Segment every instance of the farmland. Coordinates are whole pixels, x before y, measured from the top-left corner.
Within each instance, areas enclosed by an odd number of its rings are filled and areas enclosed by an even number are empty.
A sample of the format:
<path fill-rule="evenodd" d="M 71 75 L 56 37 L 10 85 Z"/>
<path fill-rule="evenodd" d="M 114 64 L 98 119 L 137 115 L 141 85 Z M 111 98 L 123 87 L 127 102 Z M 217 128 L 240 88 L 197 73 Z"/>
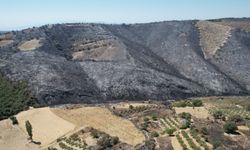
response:
<path fill-rule="evenodd" d="M 157 150 L 165 149 L 184 150 L 196 150 L 229 149 L 235 150 L 236 145 L 239 150 L 250 149 L 250 144 L 249 139 L 250 135 L 249 124 L 250 120 L 248 114 L 249 97 L 203 97 L 199 98 L 193 98 L 170 102 L 159 101 L 127 102 L 92 105 L 63 105 L 51 107 L 37 108 L 31 108 L 16 115 L 18 125 L 12 125 L 10 119 L 4 120 L 0 122 L 1 133 L 0 146 L 15 149 L 12 143 L 19 143 L 20 149 L 26 150 L 41 149 L 55 150 L 108 149 L 114 150 L 119 149 L 138 149 L 142 150 L 146 149 Z M 33 142 L 30 142 L 24 126 L 28 119 L 33 127 Z M 7 138 L 13 134 L 17 134 L 16 138 Z M 235 129 L 230 127 L 235 125 Z"/>

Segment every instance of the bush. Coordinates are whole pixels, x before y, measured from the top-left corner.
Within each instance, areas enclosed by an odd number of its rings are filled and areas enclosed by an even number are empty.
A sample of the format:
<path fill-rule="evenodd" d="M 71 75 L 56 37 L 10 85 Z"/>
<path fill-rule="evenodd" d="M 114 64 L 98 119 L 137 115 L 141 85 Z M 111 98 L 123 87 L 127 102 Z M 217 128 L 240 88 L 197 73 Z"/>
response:
<path fill-rule="evenodd" d="M 250 111 L 250 105 L 249 103 L 246 107 L 246 110 L 249 111 Z"/>
<path fill-rule="evenodd" d="M 215 110 L 217 111 L 213 112 L 213 115 L 215 119 L 222 119 L 224 116 L 225 118 L 225 116 L 221 110 Z"/>
<path fill-rule="evenodd" d="M 154 115 L 152 115 L 152 120 L 157 121 L 157 117 L 154 113 Z"/>
<path fill-rule="evenodd" d="M 191 119 L 191 114 L 189 113 L 183 112 L 178 115 L 182 118 L 190 121 Z"/>
<path fill-rule="evenodd" d="M 151 134 L 151 137 L 158 137 L 159 135 L 159 133 L 155 131 L 154 130 Z"/>
<path fill-rule="evenodd" d="M 177 129 L 171 128 L 166 128 L 165 131 L 169 136 L 172 136 L 173 134 L 176 130 Z"/>
<path fill-rule="evenodd" d="M 234 122 L 241 122 L 242 121 L 242 117 L 239 115 L 232 115 L 234 116 L 230 116 L 228 119 L 229 121 Z"/>
<path fill-rule="evenodd" d="M 202 127 L 201 129 L 201 133 L 204 135 L 208 135 L 209 134 L 207 128 L 206 127 Z"/>
<path fill-rule="evenodd" d="M 91 136 L 94 138 L 99 138 L 99 134 L 97 130 L 95 129 L 93 129 L 89 132 L 91 132 Z"/>
<path fill-rule="evenodd" d="M 28 106 L 32 106 L 35 104 L 35 100 L 31 98 L 30 93 L 27 88 L 27 84 L 24 82 L 13 82 L 5 78 L 0 74 L 0 116 L 0 120 L 5 119 L 20 112 L 21 111 L 26 110 L 30 107 Z"/>
<path fill-rule="evenodd" d="M 184 119 L 181 121 L 181 125 L 180 129 L 185 129 L 189 128 L 191 123 L 190 124 L 190 120 Z"/>
<path fill-rule="evenodd" d="M 250 131 L 250 122 L 247 122 L 246 125 L 249 129 Z"/>
<path fill-rule="evenodd" d="M 217 149 L 222 146 L 221 142 L 219 141 L 214 141 L 213 143 L 212 141 L 213 149 Z"/>
<path fill-rule="evenodd" d="M 11 120 L 13 125 L 17 125 L 18 123 L 18 121 L 15 116 L 11 116 L 10 119 Z"/>
<path fill-rule="evenodd" d="M 145 122 L 141 124 L 141 129 L 143 130 L 147 130 L 148 126 L 148 122 Z"/>
<path fill-rule="evenodd" d="M 192 103 L 193 107 L 199 107 L 203 106 L 203 102 L 200 100 L 193 100 Z"/>
<path fill-rule="evenodd" d="M 111 145 L 115 145 L 119 143 L 119 138 L 117 137 L 111 137 L 110 141 L 111 143 Z"/>
<path fill-rule="evenodd" d="M 223 127 L 225 132 L 228 133 L 233 133 L 231 134 L 236 133 L 234 132 L 238 129 L 236 124 L 234 123 L 236 122 L 227 122 L 226 125 L 225 123 Z"/>
<path fill-rule="evenodd" d="M 135 107 L 133 105 L 129 105 L 129 109 L 133 109 Z"/>
<path fill-rule="evenodd" d="M 117 144 L 118 142 L 119 144 L 119 138 L 117 137 L 112 137 L 106 134 L 105 134 L 97 141 L 97 145 L 99 146 L 99 149 L 105 149 L 109 147 L 113 147 L 112 146 Z"/>
<path fill-rule="evenodd" d="M 69 137 L 73 140 L 76 141 L 81 141 L 81 140 L 77 134 L 75 134 L 77 133 L 73 134 Z"/>

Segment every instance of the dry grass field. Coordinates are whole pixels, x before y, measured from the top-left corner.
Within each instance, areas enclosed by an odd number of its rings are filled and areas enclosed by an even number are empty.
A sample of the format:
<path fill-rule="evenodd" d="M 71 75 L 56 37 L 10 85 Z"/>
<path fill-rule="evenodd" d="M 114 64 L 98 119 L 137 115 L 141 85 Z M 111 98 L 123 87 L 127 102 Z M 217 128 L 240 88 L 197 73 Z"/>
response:
<path fill-rule="evenodd" d="M 205 58 L 210 58 L 215 55 L 216 51 L 225 44 L 227 40 L 231 35 L 230 36 L 231 27 L 222 25 L 207 21 L 199 21 L 196 26 L 197 26 L 200 32 L 200 44 L 202 48 Z"/>
<path fill-rule="evenodd" d="M 40 47 L 41 46 L 43 45 L 40 44 L 40 40 L 34 39 L 33 40 L 27 41 L 22 44 L 18 47 L 21 51 L 26 51 L 33 50 Z"/>
<path fill-rule="evenodd" d="M 41 146 L 43 146 L 49 144 L 65 134 L 75 129 L 75 127 L 72 123 L 68 122 L 57 116 L 52 112 L 50 108 L 46 107 L 45 108 L 31 109 L 27 111 L 20 112 L 17 116 L 17 120 L 18 118 L 20 128 L 22 129 L 24 133 L 26 133 L 25 122 L 25 121 L 29 120 L 33 128 L 33 140 L 41 142 Z"/>
<path fill-rule="evenodd" d="M 24 131 L 19 128 L 19 126 L 13 126 L 10 120 L 4 120 L 0 122 L 0 150 L 17 150 L 18 147 L 18 150 L 38 150 L 40 146 L 30 143 L 27 138 L 29 138 L 28 137 Z"/>
<path fill-rule="evenodd" d="M 174 108 L 177 114 L 179 114 L 185 112 L 189 113 L 193 116 L 197 118 L 204 119 L 208 118 L 212 118 L 212 117 L 209 113 L 207 109 L 204 107 L 193 107 L 195 108 L 191 107 L 176 107 Z"/>
<path fill-rule="evenodd" d="M 92 127 L 104 132 L 112 136 L 117 136 L 122 141 L 129 144 L 134 145 L 141 143 L 145 140 L 145 138 L 143 134 L 133 125 L 133 123 L 128 120 L 118 117 L 112 114 L 108 109 L 99 107 L 82 107 L 84 108 L 68 109 L 54 109 L 52 110 L 55 114 L 64 119 L 72 123 L 78 127 Z"/>

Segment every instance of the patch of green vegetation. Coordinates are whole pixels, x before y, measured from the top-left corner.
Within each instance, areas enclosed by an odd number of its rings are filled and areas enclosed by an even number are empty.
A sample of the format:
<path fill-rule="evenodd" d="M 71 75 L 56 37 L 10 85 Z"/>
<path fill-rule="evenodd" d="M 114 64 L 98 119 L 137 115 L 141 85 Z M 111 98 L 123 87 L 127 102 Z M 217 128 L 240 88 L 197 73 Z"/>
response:
<path fill-rule="evenodd" d="M 34 99 L 32 99 L 28 90 L 27 89 L 27 84 L 24 82 L 13 82 L 7 79 L 0 75 L 0 120 L 5 119 L 18 113 L 21 111 L 26 110 L 30 107 L 28 106 L 33 106 L 35 103 Z"/>
<path fill-rule="evenodd" d="M 173 133 L 177 130 L 174 128 L 166 128 L 165 130 L 165 134 L 166 132 L 169 136 L 173 136 Z"/>
<path fill-rule="evenodd" d="M 157 115 L 154 114 L 151 116 L 153 121 L 157 121 Z"/>
<path fill-rule="evenodd" d="M 236 133 L 234 132 L 238 129 L 236 123 L 234 122 L 226 122 L 223 127 L 225 132 L 228 133 L 232 133 L 230 134 Z"/>
<path fill-rule="evenodd" d="M 193 107 L 199 107 L 203 106 L 203 102 L 201 100 L 195 99 L 197 100 L 193 100 L 192 103 Z"/>
<path fill-rule="evenodd" d="M 224 113 L 220 110 L 215 110 L 217 111 L 213 112 L 213 115 L 215 119 L 223 119 L 225 117 Z"/>

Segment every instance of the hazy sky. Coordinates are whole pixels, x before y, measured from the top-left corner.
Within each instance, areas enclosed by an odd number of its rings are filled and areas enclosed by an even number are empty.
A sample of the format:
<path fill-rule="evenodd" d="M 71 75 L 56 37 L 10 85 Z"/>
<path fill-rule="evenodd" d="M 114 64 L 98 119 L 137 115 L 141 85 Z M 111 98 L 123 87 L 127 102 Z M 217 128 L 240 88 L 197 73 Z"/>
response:
<path fill-rule="evenodd" d="M 169 20 L 203 19 L 208 19 L 226 17 L 250 17 L 250 0 L 0 0 L 0 30 L 6 30 L 19 29 L 46 24 L 72 22 L 91 22 L 114 23 L 136 23 Z"/>

